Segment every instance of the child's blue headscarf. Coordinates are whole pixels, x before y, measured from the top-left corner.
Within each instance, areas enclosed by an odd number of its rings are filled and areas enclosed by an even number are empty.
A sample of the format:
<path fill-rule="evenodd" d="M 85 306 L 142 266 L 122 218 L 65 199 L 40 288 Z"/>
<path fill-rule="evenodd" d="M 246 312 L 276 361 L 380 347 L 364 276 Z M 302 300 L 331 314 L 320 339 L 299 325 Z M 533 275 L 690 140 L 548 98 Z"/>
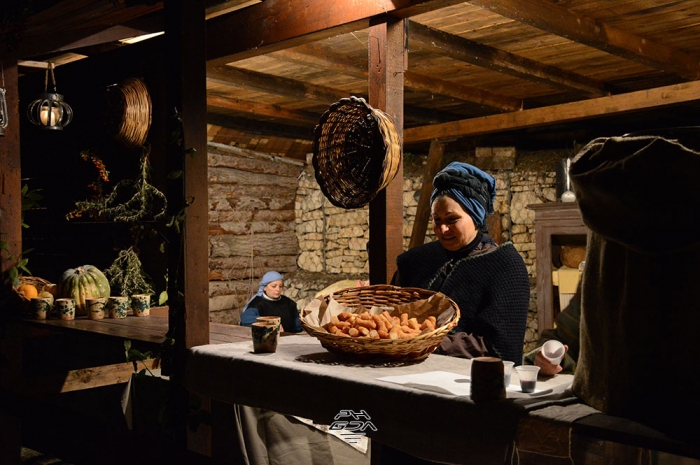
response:
<path fill-rule="evenodd" d="M 495 179 L 487 173 L 469 164 L 461 162 L 451 162 L 433 178 L 433 190 L 430 200 L 431 205 L 439 195 L 448 194 L 458 202 L 472 218 L 477 228 L 483 227 L 486 216 L 493 213 L 493 202 L 495 198 Z"/>
<path fill-rule="evenodd" d="M 252 300 L 259 296 L 262 296 L 264 292 L 264 287 L 271 283 L 275 281 L 280 280 L 284 281 L 284 277 L 279 273 L 275 271 L 270 271 L 265 274 L 261 280 L 257 293 L 253 296 L 251 298 L 246 304 L 243 311 L 245 311 Z"/>

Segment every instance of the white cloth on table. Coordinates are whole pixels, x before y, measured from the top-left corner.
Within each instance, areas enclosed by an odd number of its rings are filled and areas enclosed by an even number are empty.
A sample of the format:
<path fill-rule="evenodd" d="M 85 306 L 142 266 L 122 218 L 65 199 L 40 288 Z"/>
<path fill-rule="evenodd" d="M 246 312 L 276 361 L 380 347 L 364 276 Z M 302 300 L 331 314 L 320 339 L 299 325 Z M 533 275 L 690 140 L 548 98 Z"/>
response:
<path fill-rule="evenodd" d="M 322 424 L 331 424 L 340 410 L 364 411 L 377 430 L 366 430 L 371 439 L 418 457 L 440 462 L 484 465 L 501 463 L 513 444 L 519 420 L 524 416 L 528 405 L 545 403 L 548 399 L 571 397 L 570 391 L 554 392 L 550 395 L 514 397 L 517 393 L 509 391 L 507 402 L 476 404 L 467 397 L 435 392 L 383 381 L 377 378 L 438 371 L 469 375 L 469 360 L 433 354 L 419 362 L 399 362 L 375 363 L 342 359 L 326 351 L 315 338 L 303 335 L 281 337 L 276 354 L 253 354 L 251 342 L 201 346 L 190 349 L 184 384 L 191 390 L 221 402 L 247 405 L 311 419 Z M 462 428 L 455 425 L 479 425 L 475 428 Z M 299 392 L 290 398 L 289 392 Z"/>

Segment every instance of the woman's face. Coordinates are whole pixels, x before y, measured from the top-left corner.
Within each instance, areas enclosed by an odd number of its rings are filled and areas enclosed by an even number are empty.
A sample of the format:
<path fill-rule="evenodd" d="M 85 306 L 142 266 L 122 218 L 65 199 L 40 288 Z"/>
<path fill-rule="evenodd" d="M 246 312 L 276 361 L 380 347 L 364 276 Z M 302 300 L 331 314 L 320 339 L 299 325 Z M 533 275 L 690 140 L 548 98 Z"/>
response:
<path fill-rule="evenodd" d="M 470 243 L 477 236 L 477 230 L 474 222 L 470 216 L 457 201 L 448 196 L 443 196 L 436 198 L 431 207 L 431 211 L 433 220 L 433 229 L 439 241 L 445 249 L 452 251 L 456 251 Z"/>
<path fill-rule="evenodd" d="M 269 283 L 263 288 L 263 290 L 267 296 L 273 299 L 279 298 L 282 294 L 284 290 L 284 280 L 277 280 Z"/>

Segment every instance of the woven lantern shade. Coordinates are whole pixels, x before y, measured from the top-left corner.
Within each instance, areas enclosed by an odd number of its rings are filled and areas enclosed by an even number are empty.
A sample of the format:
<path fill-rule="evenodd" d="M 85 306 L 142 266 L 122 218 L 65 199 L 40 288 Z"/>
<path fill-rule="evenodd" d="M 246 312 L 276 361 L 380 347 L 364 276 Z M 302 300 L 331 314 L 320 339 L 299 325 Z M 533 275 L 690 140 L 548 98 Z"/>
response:
<path fill-rule="evenodd" d="M 315 170 L 315 177 L 322 191 L 332 204 L 345 209 L 360 208 L 368 204 L 380 190 L 386 187 L 396 176 L 401 162 L 401 149 L 399 137 L 394 125 L 388 115 L 368 105 L 364 99 L 355 97 L 343 98 L 335 103 L 322 115 L 314 133 L 312 162 Z"/>

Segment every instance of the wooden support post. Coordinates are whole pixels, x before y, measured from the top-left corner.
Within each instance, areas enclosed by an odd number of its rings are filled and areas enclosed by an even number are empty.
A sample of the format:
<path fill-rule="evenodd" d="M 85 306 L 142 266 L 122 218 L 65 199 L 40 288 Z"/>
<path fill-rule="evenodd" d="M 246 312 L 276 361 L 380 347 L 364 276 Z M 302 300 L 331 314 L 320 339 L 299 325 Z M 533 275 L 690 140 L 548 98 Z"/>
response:
<path fill-rule="evenodd" d="M 168 155 L 168 163 L 172 171 L 180 171 L 185 174 L 177 182 L 180 192 L 173 188 L 175 195 L 170 198 L 175 213 L 184 211 L 184 222 L 181 226 L 182 256 L 175 259 L 185 303 L 185 311 L 178 315 L 182 322 L 172 321 L 170 325 L 184 323 L 180 330 L 185 348 L 209 343 L 208 282 L 208 201 L 206 123 L 206 66 L 204 58 L 205 46 L 205 13 L 203 1 L 172 0 L 165 4 L 166 18 L 166 38 L 167 68 L 164 73 L 167 84 L 168 117 L 172 120 L 174 110 L 179 112 L 181 120 L 180 134 L 182 140 L 171 140 Z M 169 137 L 173 137 L 173 132 L 169 132 Z M 171 299 L 178 297 L 172 294 Z"/>
<path fill-rule="evenodd" d="M 8 126 L 5 130 L 5 135 L 0 137 L 0 241 L 6 242 L 8 251 L 0 251 L 0 273 L 4 273 L 15 264 L 22 251 L 21 200 L 20 127 L 18 78 L 17 63 L 14 59 L 2 61 L 4 74 L 6 94 Z M 12 399 L 3 394 L 4 384 L 10 384 L 18 379 L 18 371 L 21 361 L 21 350 L 7 352 L 11 346 L 18 348 L 18 335 L 6 333 L 2 340 L 2 354 L 6 356 L 9 364 L 0 370 L 0 395 L 4 400 L 0 405 L 0 463 L 10 465 L 21 464 L 21 441 L 22 421 L 19 409 L 14 409 Z M 8 312 L 8 308 L 1 308 L 0 313 Z M 0 314 L 0 318 L 7 317 L 6 313 Z M 7 332 L 7 326 L 1 329 Z"/>
<path fill-rule="evenodd" d="M 165 3 L 165 40 L 166 68 L 163 72 L 167 91 L 167 133 L 168 141 L 167 164 L 169 173 L 182 173 L 182 177 L 172 178 L 168 188 L 169 212 L 179 223 L 178 231 L 171 234 L 169 257 L 169 334 L 175 341 L 174 352 L 168 372 L 170 379 L 170 411 L 175 433 L 164 447 L 166 453 L 174 455 L 187 449 L 187 419 L 189 394 L 183 384 L 187 348 L 209 343 L 208 274 L 208 195 L 206 123 L 205 9 L 203 0 L 171 0 Z"/>
<path fill-rule="evenodd" d="M 22 251 L 21 202 L 20 134 L 18 76 L 16 59 L 2 61 L 6 88 L 6 98 L 8 114 L 8 126 L 5 130 L 5 135 L 0 137 L 0 240 L 7 243 L 8 250 L 0 252 L 0 272 L 4 273 L 15 264 Z"/>
<path fill-rule="evenodd" d="M 405 21 L 389 18 L 383 22 L 371 25 L 368 45 L 369 65 L 369 104 L 387 113 L 393 120 L 400 138 L 403 136 L 403 106 L 404 74 L 407 64 Z M 375 284 L 389 283 L 396 269 L 395 259 L 403 250 L 403 236 L 402 232 L 403 216 L 403 165 L 402 163 L 394 180 L 371 201 L 369 209 L 369 267 L 370 283 Z"/>
<path fill-rule="evenodd" d="M 446 143 L 439 141 L 436 139 L 431 141 L 429 153 L 427 169 L 424 174 L 416 213 L 409 245 L 409 249 L 415 247 L 424 243 L 427 224 L 429 220 L 431 207 L 430 202 L 430 197 L 433 189 L 432 182 L 433 178 L 442 167 L 444 151 Z"/>

